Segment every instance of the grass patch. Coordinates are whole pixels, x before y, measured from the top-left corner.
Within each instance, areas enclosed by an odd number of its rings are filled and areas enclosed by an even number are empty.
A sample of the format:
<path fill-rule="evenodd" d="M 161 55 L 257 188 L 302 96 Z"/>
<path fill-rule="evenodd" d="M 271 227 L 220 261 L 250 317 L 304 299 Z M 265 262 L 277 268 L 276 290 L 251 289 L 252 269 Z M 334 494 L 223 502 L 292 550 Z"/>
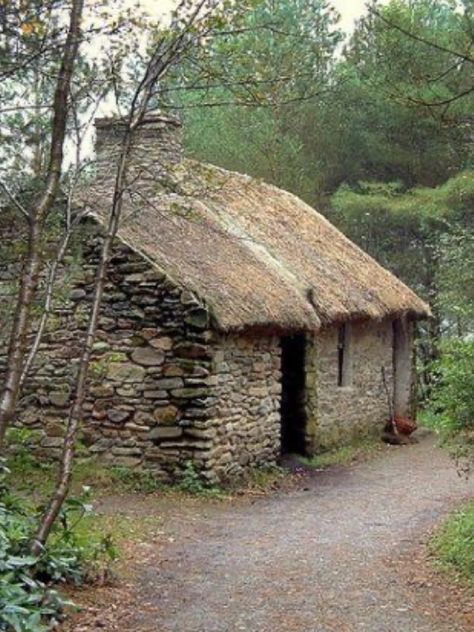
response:
<path fill-rule="evenodd" d="M 474 501 L 471 501 L 461 510 L 455 513 L 445 521 L 443 525 L 436 532 L 431 541 L 430 548 L 440 566 L 445 569 L 456 572 L 459 575 L 466 579 L 471 589 L 474 590 Z"/>
<path fill-rule="evenodd" d="M 265 491 L 266 490 L 271 489 L 280 484 L 289 474 L 281 467 L 274 465 L 267 465 L 265 466 L 257 467 L 250 470 L 248 477 L 247 486 L 252 489 L 254 488 Z"/>
<path fill-rule="evenodd" d="M 224 490 L 217 486 L 208 484 L 194 467 L 191 461 L 187 462 L 180 476 L 174 484 L 167 484 L 162 481 L 150 470 L 136 470 L 125 467 L 113 466 L 108 466 L 93 457 L 80 457 L 75 460 L 71 490 L 71 495 L 79 494 L 84 486 L 91 487 L 93 494 L 97 497 L 113 494 L 135 493 L 144 494 L 160 493 L 164 494 L 181 493 L 193 496 L 216 498 L 224 496 Z M 29 452 L 21 450 L 8 459 L 8 466 L 12 473 L 15 490 L 24 496 L 33 497 L 37 500 L 48 497 L 53 489 L 57 470 L 57 463 L 41 461 L 36 459 Z"/>
<path fill-rule="evenodd" d="M 151 471 L 143 470 L 134 470 L 123 467 L 106 466 L 92 457 L 80 457 L 75 461 L 71 490 L 72 494 L 79 493 L 83 486 L 91 487 L 95 495 L 132 492 L 145 493 L 154 493 L 163 489 L 164 485 Z M 26 495 L 33 495 L 40 498 L 48 496 L 52 491 L 57 471 L 57 463 L 49 461 L 41 461 L 34 458 L 30 453 L 22 451 L 8 458 L 8 466 L 12 473 L 12 477 L 16 491 Z"/>
<path fill-rule="evenodd" d="M 418 425 L 429 429 L 439 433 L 442 422 L 441 416 L 429 409 L 418 410 L 417 417 L 417 421 Z"/>
<path fill-rule="evenodd" d="M 355 441 L 350 444 L 309 457 L 300 457 L 301 462 L 310 467 L 318 469 L 323 469 L 335 465 L 348 465 L 352 463 L 370 458 L 383 449 L 383 445 L 378 437 L 370 437 Z"/>
<path fill-rule="evenodd" d="M 104 577 L 109 571 L 110 564 L 120 557 L 120 550 L 123 542 L 129 540 L 140 540 L 153 534 L 162 524 L 156 515 L 141 517 L 139 521 L 134 517 L 125 515 L 118 510 L 114 515 L 103 514 L 94 510 L 81 514 L 79 520 L 72 512 L 67 521 L 67 529 L 76 549 L 81 555 L 89 579 Z M 75 465 L 71 490 L 69 497 L 73 501 L 84 494 L 84 490 L 89 488 L 90 506 L 94 506 L 96 500 L 109 494 L 134 493 L 154 493 L 163 489 L 163 485 L 150 471 L 136 471 L 124 468 L 107 467 L 93 458 L 79 458 Z M 53 489 L 57 470 L 57 463 L 39 461 L 24 450 L 8 458 L 8 465 L 12 491 L 20 496 L 32 512 L 48 499 Z M 51 535 L 51 543 L 55 546 L 62 529 Z M 66 524 L 62 517 L 57 524 Z"/>
<path fill-rule="evenodd" d="M 89 552 L 89 558 L 92 563 L 92 568 L 95 569 L 99 561 L 106 558 L 112 563 L 121 558 L 121 545 L 127 541 L 139 541 L 152 539 L 162 534 L 162 521 L 157 515 L 141 516 L 138 521 L 136 516 L 127 515 L 118 511 L 112 514 L 105 514 L 94 512 L 82 518 L 74 527 L 74 537 L 77 544 Z M 100 566 L 98 570 L 100 575 Z"/>
<path fill-rule="evenodd" d="M 187 461 L 183 470 L 179 481 L 175 485 L 170 487 L 171 490 L 175 489 L 193 496 L 198 496 L 210 498 L 221 498 L 225 495 L 222 489 L 217 486 L 208 484 L 202 477 L 196 469 L 192 461 Z"/>

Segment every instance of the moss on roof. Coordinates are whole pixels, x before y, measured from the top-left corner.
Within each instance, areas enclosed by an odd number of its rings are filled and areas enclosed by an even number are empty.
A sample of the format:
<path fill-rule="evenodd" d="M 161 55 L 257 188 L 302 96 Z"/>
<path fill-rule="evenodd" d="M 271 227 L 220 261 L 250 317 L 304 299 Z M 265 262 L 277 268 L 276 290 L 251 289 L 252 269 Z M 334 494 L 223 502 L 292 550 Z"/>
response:
<path fill-rule="evenodd" d="M 318 212 L 292 194 L 247 176 L 186 159 L 164 177 L 137 180 L 127 195 L 118 238 L 146 257 L 179 284 L 196 292 L 211 307 L 217 326 L 224 331 L 248 328 L 270 328 L 282 331 L 315 330 L 330 323 L 357 319 L 394 317 L 405 315 L 416 319 L 430 316 L 429 307 L 409 288 L 346 237 Z M 112 181 L 102 177 L 80 195 L 83 202 L 100 222 L 106 218 L 111 199 Z"/>

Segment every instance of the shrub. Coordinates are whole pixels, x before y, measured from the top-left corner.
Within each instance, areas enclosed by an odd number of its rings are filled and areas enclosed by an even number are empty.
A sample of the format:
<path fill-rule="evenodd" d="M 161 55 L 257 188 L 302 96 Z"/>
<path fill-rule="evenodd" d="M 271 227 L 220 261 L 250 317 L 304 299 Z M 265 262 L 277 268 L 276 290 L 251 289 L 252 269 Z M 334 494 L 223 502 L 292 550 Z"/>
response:
<path fill-rule="evenodd" d="M 439 420 L 439 426 L 443 431 L 456 433 L 462 431 L 474 431 L 474 391 L 471 387 L 474 383 L 474 341 L 453 339 L 444 343 L 441 352 L 441 357 L 435 364 L 434 369 L 437 376 L 431 405 Z"/>
<path fill-rule="evenodd" d="M 433 372 L 436 377 L 428 410 L 423 413 L 423 422 L 440 432 L 444 445 L 449 449 L 456 461 L 457 467 L 460 474 L 469 475 L 474 463 L 474 392 L 472 388 L 474 381 L 474 340 L 451 339 L 442 345 L 440 359 L 434 363 Z"/>
<path fill-rule="evenodd" d="M 147 494 L 151 494 L 163 489 L 163 484 L 152 470 L 135 470 L 121 466 L 112 466 L 111 471 L 112 479 L 120 484 L 124 490 L 129 491 Z"/>
<path fill-rule="evenodd" d="M 441 527 L 436 533 L 432 541 L 431 546 L 433 552 L 439 562 L 444 566 L 452 569 L 458 572 L 466 578 L 474 589 L 474 502 L 470 502 L 466 507 L 452 515 Z"/>
<path fill-rule="evenodd" d="M 115 552 L 109 538 L 103 538 L 100 542 L 92 544 L 81 538 L 77 526 L 86 514 L 90 513 L 92 507 L 87 503 L 89 490 L 85 490 L 81 498 L 67 500 L 49 541 L 38 558 L 29 554 L 31 540 L 37 528 L 37 509 L 26 500 L 12 493 L 8 479 L 9 471 L 0 459 L 0 630 L 7 632 L 42 632 L 51 628 L 61 616 L 65 606 L 69 605 L 54 588 L 58 583 L 67 582 L 82 583 L 90 574 L 90 569 L 107 557 L 112 558 Z"/>
<path fill-rule="evenodd" d="M 181 474 L 179 482 L 177 486 L 179 490 L 183 491 L 192 495 L 212 497 L 222 497 L 222 491 L 218 487 L 212 486 L 206 481 L 204 480 L 196 469 L 192 461 L 187 461 Z"/>

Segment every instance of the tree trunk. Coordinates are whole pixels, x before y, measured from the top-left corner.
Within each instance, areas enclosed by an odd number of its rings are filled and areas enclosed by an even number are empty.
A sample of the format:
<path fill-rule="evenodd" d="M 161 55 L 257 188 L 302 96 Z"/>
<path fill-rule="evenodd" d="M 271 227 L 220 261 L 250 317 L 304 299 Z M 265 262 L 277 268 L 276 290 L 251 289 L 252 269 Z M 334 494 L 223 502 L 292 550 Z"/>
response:
<path fill-rule="evenodd" d="M 41 519 L 40 525 L 31 546 L 31 553 L 38 556 L 42 550 L 69 491 L 72 474 L 76 438 L 81 419 L 89 365 L 96 333 L 107 269 L 114 239 L 118 229 L 122 211 L 124 193 L 127 187 L 126 179 L 129 163 L 130 151 L 135 130 L 142 121 L 154 92 L 157 82 L 181 55 L 195 40 L 197 34 L 186 39 L 191 28 L 199 18 L 200 11 L 206 5 L 206 0 L 199 0 L 182 26 L 176 17 L 176 25 L 180 29 L 175 39 L 170 45 L 166 40 L 158 41 L 142 78 L 133 96 L 127 118 L 128 122 L 117 166 L 110 217 L 102 246 L 101 257 L 97 272 L 91 313 L 74 392 L 73 402 L 68 418 L 62 455 L 55 489 L 48 505 Z"/>
<path fill-rule="evenodd" d="M 53 115 L 51 145 L 45 188 L 37 204 L 30 210 L 29 219 L 28 252 L 22 273 L 7 357 L 7 367 L 5 380 L 0 399 L 0 451 L 3 450 L 6 431 L 15 414 L 21 387 L 21 379 L 26 352 L 27 339 L 30 328 L 32 308 L 36 293 L 41 265 L 41 241 L 43 234 L 44 222 L 56 199 L 62 170 L 70 87 L 75 63 L 78 53 L 84 0 L 73 0 L 67 37 L 65 43 L 53 101 Z"/>
<path fill-rule="evenodd" d="M 31 551 L 34 556 L 40 554 L 69 491 L 74 459 L 76 438 L 80 423 L 86 389 L 86 384 L 93 345 L 94 344 L 107 272 L 107 266 L 110 258 L 113 242 L 118 229 L 122 208 L 129 154 L 133 132 L 132 126 L 130 126 L 124 140 L 116 176 L 111 213 L 105 237 L 102 246 L 100 263 L 97 270 L 92 307 L 88 328 L 79 367 L 72 406 L 68 418 L 61 460 L 55 489 L 48 505 L 41 519 L 40 525 L 31 546 Z"/>

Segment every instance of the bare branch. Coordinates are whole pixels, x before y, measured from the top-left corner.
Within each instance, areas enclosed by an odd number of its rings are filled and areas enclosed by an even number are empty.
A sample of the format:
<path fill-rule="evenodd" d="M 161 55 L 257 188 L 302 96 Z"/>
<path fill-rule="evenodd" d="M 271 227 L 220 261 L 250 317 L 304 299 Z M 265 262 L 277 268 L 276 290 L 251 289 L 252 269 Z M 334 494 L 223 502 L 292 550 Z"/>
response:
<path fill-rule="evenodd" d="M 4 182 L 0 180 L 0 188 L 3 189 L 9 199 L 25 218 L 29 221 L 30 219 L 30 215 L 26 208 L 25 208 Z"/>
<path fill-rule="evenodd" d="M 26 259 L 20 282 L 7 358 L 7 370 L 0 400 L 0 449 L 2 448 L 7 428 L 15 412 L 20 390 L 20 380 L 26 352 L 27 335 L 29 331 L 31 310 L 36 293 L 41 264 L 41 251 L 40 244 L 44 220 L 52 207 L 56 199 L 63 162 L 64 145 L 67 119 L 69 110 L 68 105 L 69 89 L 79 48 L 81 24 L 84 0 L 73 0 L 69 16 L 69 25 L 60 65 L 60 70 L 53 101 L 53 116 L 50 155 L 45 186 L 37 202 L 29 214 L 28 247 Z"/>

